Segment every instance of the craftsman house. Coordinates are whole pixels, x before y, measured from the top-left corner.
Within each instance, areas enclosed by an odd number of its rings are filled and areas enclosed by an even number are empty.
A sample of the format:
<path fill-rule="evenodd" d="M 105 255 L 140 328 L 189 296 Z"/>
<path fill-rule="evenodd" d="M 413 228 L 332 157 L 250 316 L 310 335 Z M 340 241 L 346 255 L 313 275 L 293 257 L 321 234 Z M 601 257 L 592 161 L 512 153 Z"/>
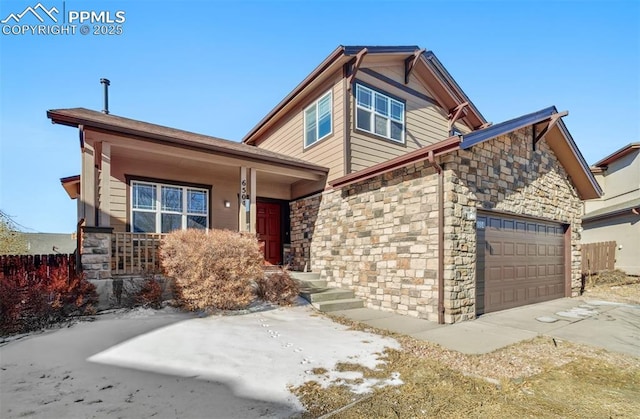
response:
<path fill-rule="evenodd" d="M 579 234 L 583 199 L 599 198 L 601 191 L 562 119 L 566 114 L 551 107 L 498 124 L 489 124 L 432 52 L 413 47 L 340 47 L 334 51 L 243 138 L 242 144 L 83 109 L 50 110 L 47 115 L 54 122 L 79 128 L 82 157 L 82 176 L 61 180 L 71 198 L 79 197 L 78 216 L 83 231 L 82 264 L 89 277 L 100 280 L 153 267 L 158 236 L 177 228 L 223 228 L 255 232 L 264 244 L 265 260 L 275 264 L 288 263 L 293 269 L 317 271 L 331 286 L 351 289 L 370 306 L 447 323 L 474 318 L 477 314 L 575 294 L 580 286 Z"/>
<path fill-rule="evenodd" d="M 585 214 L 583 218 L 583 224 L 582 243 L 588 243 L 608 241 L 615 241 L 617 245 L 615 267 L 632 275 L 640 275 L 640 143 L 636 142 L 625 146 L 597 162 L 591 167 L 591 171 L 604 190 L 604 194 L 602 198 L 585 202 Z"/>

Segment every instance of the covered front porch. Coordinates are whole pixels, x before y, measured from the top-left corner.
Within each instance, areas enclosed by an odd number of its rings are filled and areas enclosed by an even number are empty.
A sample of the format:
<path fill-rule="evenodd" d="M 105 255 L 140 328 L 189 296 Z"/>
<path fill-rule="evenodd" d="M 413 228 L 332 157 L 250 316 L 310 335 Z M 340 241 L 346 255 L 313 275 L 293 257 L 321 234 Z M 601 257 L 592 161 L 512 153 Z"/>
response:
<path fill-rule="evenodd" d="M 81 151 L 81 175 L 60 179 L 70 197 L 78 199 L 78 230 L 82 239 L 78 251 L 81 266 L 88 279 L 99 280 L 123 275 L 136 276 L 160 271 L 158 249 L 163 236 L 173 230 L 190 228 L 211 229 L 225 229 L 256 234 L 264 247 L 265 260 L 273 264 L 284 264 L 286 256 L 283 251 L 289 242 L 289 201 L 324 189 L 328 169 L 297 159 L 255 147 L 86 110 L 81 110 L 82 120 L 73 120 L 79 130 Z M 66 115 L 51 118 L 56 122 L 72 125 Z"/>

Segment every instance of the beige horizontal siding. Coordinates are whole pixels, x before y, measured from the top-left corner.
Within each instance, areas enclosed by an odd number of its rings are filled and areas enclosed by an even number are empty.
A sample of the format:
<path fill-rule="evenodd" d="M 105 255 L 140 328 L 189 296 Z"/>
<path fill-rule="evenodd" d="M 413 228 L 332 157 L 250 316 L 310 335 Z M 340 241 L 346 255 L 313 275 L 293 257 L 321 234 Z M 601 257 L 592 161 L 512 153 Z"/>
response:
<path fill-rule="evenodd" d="M 212 186 L 211 211 L 211 224 L 212 228 L 237 230 L 238 220 L 238 203 L 237 196 L 239 188 L 239 175 L 238 170 L 229 170 L 224 174 L 214 170 L 203 170 L 202 166 L 194 170 L 176 165 L 170 165 L 165 161 L 140 160 L 117 156 L 112 156 L 111 175 L 111 224 L 115 231 L 125 231 L 129 218 L 129 207 L 128 200 L 129 188 L 126 182 L 126 175 L 153 178 L 164 180 L 168 183 L 172 181 L 183 182 Z M 227 199 L 231 204 L 231 208 L 224 208 L 223 203 Z"/>
<path fill-rule="evenodd" d="M 278 124 L 257 140 L 258 147 L 301 159 L 329 168 L 329 180 L 341 177 L 344 173 L 344 150 L 343 141 L 344 129 L 343 106 L 343 84 L 341 72 L 337 72 L 331 79 L 308 95 L 308 99 L 285 115 Z M 330 89 L 332 93 L 332 134 L 309 148 L 304 149 L 304 109 Z"/>
<path fill-rule="evenodd" d="M 126 231 L 127 209 L 127 188 L 125 183 L 112 175 L 110 178 L 110 199 L 111 225 L 114 229 L 114 231 L 121 232 Z"/>
<path fill-rule="evenodd" d="M 448 125 L 446 112 L 438 106 L 404 91 L 361 71 L 357 75 L 357 79 L 381 91 L 405 100 L 405 144 L 397 144 L 371 134 L 365 134 L 355 130 L 355 101 L 352 93 L 350 98 L 352 114 L 350 120 L 350 130 L 351 172 L 355 172 L 409 152 L 443 140 L 448 137 Z M 404 83 L 404 68 L 400 65 L 392 66 L 374 66 L 373 70 L 400 83 Z M 434 96 L 413 73 L 407 86 L 429 97 Z"/>

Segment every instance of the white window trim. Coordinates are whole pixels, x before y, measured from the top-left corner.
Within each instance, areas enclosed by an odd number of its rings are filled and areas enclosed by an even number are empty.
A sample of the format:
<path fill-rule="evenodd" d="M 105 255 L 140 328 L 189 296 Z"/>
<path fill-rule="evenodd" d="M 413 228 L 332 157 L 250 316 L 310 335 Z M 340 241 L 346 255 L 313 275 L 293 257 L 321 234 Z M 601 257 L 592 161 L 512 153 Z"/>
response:
<path fill-rule="evenodd" d="M 355 107 L 355 129 L 393 142 L 399 144 L 405 144 L 406 120 L 406 103 L 396 99 L 378 90 L 375 90 L 359 83 L 356 83 L 356 94 L 354 95 Z M 361 109 L 371 114 L 370 119 L 370 123 L 371 131 L 358 127 L 358 114 L 357 109 Z M 369 92 L 371 96 L 371 109 L 359 105 L 357 98 L 357 89 L 363 89 Z M 384 97 L 388 100 L 388 116 L 380 113 L 376 111 L 375 100 L 375 95 L 377 94 Z M 388 135 L 383 135 L 375 132 L 375 116 L 377 115 L 387 120 L 387 131 Z M 392 101 L 402 105 L 403 120 L 399 121 L 391 116 L 391 107 Z M 395 139 L 391 137 L 391 120 L 402 124 L 401 140 Z"/>
<path fill-rule="evenodd" d="M 308 106 L 303 110 L 303 145 L 304 149 L 308 148 L 316 144 L 325 138 L 329 137 L 333 132 L 333 106 L 332 89 L 322 95 L 315 101 Z M 319 131 L 318 106 L 319 102 L 326 98 L 329 95 L 330 109 L 330 129 L 328 133 L 321 137 L 319 135 Z M 315 108 L 316 129 L 316 139 L 312 144 L 307 144 L 307 111 L 315 105 L 316 109 Z"/>
<path fill-rule="evenodd" d="M 187 228 L 187 220 L 188 216 L 206 216 L 206 229 L 210 229 L 210 213 L 209 208 L 211 200 L 211 190 L 194 186 L 185 186 L 166 183 L 137 180 L 132 180 L 130 186 L 130 203 L 129 208 L 131 232 L 135 232 L 133 212 L 138 212 L 155 213 L 155 223 L 156 229 L 155 233 L 162 233 L 162 214 L 174 214 L 181 215 L 181 229 L 184 230 Z M 156 190 L 155 210 L 145 209 L 134 209 L 134 184 L 155 186 Z M 162 211 L 162 186 L 174 188 L 178 188 L 182 190 L 182 212 L 174 211 Z M 187 193 L 189 190 L 203 192 L 205 193 L 207 207 L 205 214 L 199 213 L 188 212 Z"/>

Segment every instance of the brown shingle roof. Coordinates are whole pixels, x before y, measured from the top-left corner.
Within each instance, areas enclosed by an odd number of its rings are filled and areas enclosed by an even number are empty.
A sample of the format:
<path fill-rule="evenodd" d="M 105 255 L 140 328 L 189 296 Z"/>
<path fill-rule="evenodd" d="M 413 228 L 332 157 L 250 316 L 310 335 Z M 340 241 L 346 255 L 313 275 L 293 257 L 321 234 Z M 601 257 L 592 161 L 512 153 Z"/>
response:
<path fill-rule="evenodd" d="M 283 165 L 298 168 L 328 173 L 328 168 L 316 165 L 300 159 L 245 144 L 168 127 L 81 108 L 71 108 L 69 109 L 55 109 L 47 111 L 47 117 L 55 123 L 77 127 L 81 125 L 88 127 L 93 127 L 110 131 L 137 136 L 171 144 L 180 147 L 191 147 L 212 152 L 216 152 L 246 159 Z"/>

